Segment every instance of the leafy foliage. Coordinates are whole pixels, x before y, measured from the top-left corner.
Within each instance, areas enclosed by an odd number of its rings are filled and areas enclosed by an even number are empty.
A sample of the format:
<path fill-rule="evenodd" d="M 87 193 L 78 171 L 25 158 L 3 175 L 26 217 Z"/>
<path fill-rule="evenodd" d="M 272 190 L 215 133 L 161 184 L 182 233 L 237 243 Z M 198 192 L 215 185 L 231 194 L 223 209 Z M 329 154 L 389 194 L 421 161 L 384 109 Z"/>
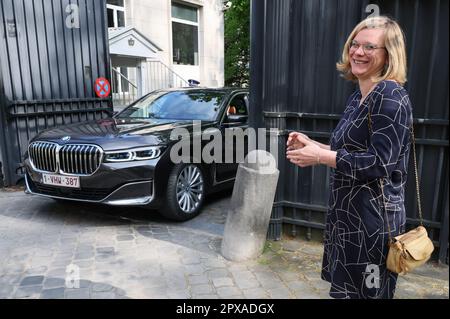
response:
<path fill-rule="evenodd" d="M 249 83 L 250 51 L 250 0 L 233 0 L 231 8 L 226 11 L 224 16 L 225 24 L 225 85 L 240 87 L 238 86 L 248 87 Z"/>

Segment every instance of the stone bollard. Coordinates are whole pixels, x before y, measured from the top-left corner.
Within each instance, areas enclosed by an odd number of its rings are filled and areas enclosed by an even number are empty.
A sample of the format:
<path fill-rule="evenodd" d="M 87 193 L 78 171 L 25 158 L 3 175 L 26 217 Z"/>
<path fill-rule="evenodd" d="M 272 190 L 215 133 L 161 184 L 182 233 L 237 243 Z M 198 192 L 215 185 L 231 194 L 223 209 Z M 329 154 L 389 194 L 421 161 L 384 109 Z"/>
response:
<path fill-rule="evenodd" d="M 236 177 L 230 206 L 225 227 L 221 250 L 223 256 L 227 259 L 234 261 L 241 261 L 254 259 L 260 256 L 263 250 L 266 239 L 269 223 L 279 175 L 279 171 L 276 166 L 276 159 L 269 153 L 262 150 L 256 150 L 249 153 L 244 162 L 239 165 Z"/>

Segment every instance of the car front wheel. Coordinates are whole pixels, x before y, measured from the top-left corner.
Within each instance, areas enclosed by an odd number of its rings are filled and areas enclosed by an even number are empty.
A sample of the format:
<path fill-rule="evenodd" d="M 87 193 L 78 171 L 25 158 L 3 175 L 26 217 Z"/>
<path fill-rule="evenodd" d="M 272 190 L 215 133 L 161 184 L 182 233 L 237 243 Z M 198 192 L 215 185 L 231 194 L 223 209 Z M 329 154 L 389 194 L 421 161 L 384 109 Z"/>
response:
<path fill-rule="evenodd" d="M 204 200 L 205 192 L 205 182 L 204 175 L 200 166 L 193 164 L 182 164 L 174 166 L 169 176 L 166 199 L 167 206 L 161 210 L 162 215 L 170 219 L 180 221 L 184 221 L 193 218 L 199 214 Z"/>

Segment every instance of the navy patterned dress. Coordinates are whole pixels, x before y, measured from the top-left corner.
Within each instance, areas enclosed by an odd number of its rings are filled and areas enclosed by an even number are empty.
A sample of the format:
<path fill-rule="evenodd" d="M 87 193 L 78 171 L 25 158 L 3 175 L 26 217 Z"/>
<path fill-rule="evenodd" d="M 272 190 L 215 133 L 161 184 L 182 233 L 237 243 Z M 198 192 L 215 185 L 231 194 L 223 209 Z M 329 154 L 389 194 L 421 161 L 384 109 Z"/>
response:
<path fill-rule="evenodd" d="M 349 98 L 343 116 L 332 134 L 330 142 L 331 150 L 337 151 L 336 162 L 337 167 L 332 172 L 330 179 L 330 190 L 329 209 L 327 215 L 322 273 L 322 279 L 331 283 L 330 296 L 334 298 L 378 298 L 389 299 L 393 297 L 398 276 L 386 269 L 388 233 L 380 184 L 382 182 L 391 234 L 395 236 L 404 231 L 405 225 L 404 189 L 406 182 L 410 143 L 410 128 L 412 121 L 412 111 L 408 94 L 405 89 L 394 81 L 385 80 L 378 83 L 360 106 L 361 93 L 358 89 Z M 372 135 L 368 127 L 368 114 L 369 106 L 371 110 L 372 126 Z"/>

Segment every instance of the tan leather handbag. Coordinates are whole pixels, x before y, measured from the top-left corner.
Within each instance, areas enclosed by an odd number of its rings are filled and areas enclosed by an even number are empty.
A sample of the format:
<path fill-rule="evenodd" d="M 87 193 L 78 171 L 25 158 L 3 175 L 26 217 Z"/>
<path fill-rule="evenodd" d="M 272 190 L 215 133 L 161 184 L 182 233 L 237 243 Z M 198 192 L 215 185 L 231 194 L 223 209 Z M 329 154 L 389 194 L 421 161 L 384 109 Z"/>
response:
<path fill-rule="evenodd" d="M 384 194 L 382 181 L 380 179 L 379 184 L 382 195 L 386 222 L 388 227 L 389 243 L 388 241 L 389 249 L 386 261 L 387 269 L 395 273 L 403 275 L 424 264 L 429 260 L 434 249 L 433 243 L 429 237 L 427 231 L 423 225 L 423 221 L 420 197 L 415 144 L 414 129 L 411 124 L 411 135 L 413 151 L 414 167 L 416 186 L 418 209 L 420 220 L 420 226 L 405 233 L 392 238 L 386 207 L 387 207 Z M 369 120 L 369 130 L 372 135 L 370 109 L 368 114 Z"/>
<path fill-rule="evenodd" d="M 391 271 L 403 275 L 424 264 L 429 260 L 434 249 L 433 243 L 429 238 L 426 229 L 422 226 L 420 226 L 404 234 L 394 237 L 393 241 L 389 245 L 389 250 L 387 258 L 387 268 Z"/>

